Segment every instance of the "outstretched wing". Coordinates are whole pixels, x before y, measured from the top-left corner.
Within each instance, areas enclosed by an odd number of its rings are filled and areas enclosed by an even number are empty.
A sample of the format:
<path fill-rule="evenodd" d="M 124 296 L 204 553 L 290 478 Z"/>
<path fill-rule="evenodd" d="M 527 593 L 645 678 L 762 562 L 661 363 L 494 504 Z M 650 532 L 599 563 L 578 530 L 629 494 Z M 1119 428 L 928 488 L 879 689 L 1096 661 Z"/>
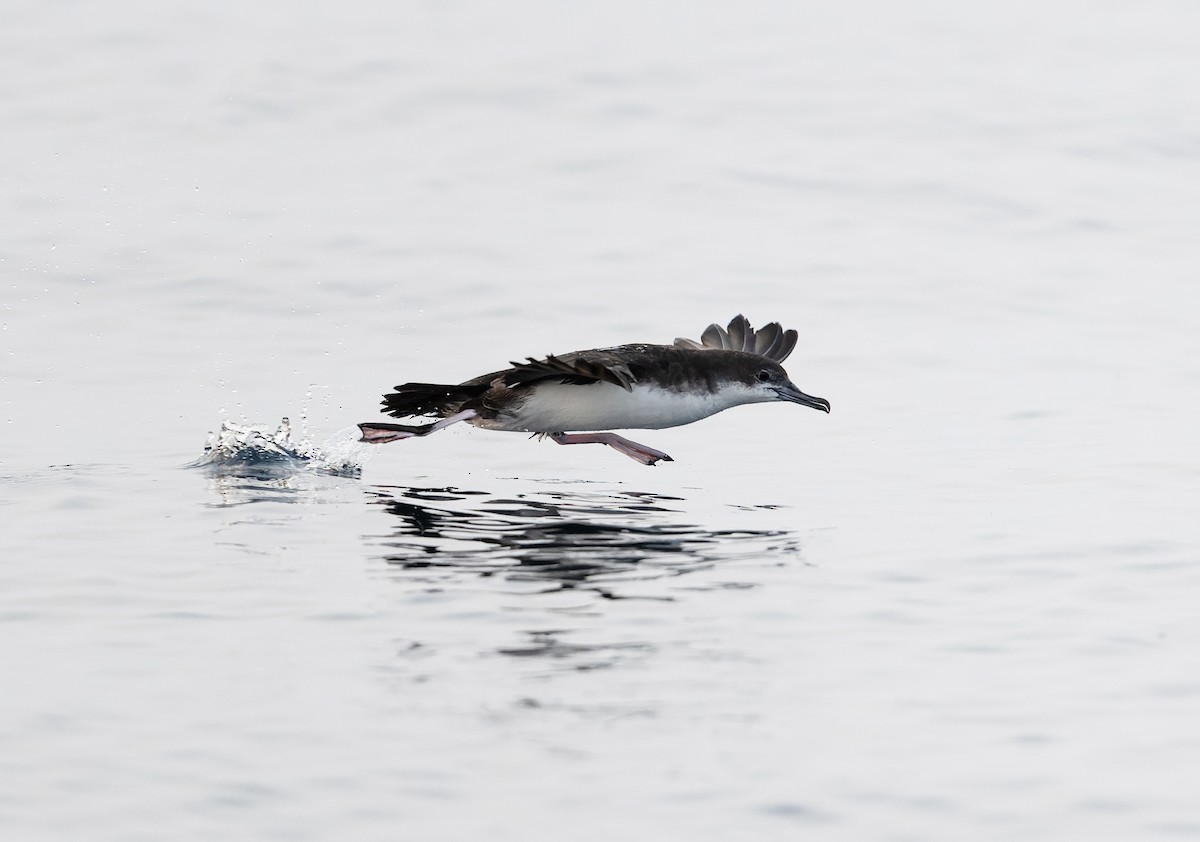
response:
<path fill-rule="evenodd" d="M 783 330 L 778 322 L 773 322 L 756 331 L 744 316 L 740 314 L 731 319 L 727 329 L 713 323 L 704 331 L 699 342 L 684 338 L 677 338 L 673 344 L 677 347 L 699 350 L 731 350 L 751 353 L 781 363 L 791 354 L 799 334 L 793 329 Z"/>
<path fill-rule="evenodd" d="M 559 357 L 551 354 L 542 360 L 527 357 L 527 362 L 511 362 L 513 368 L 502 375 L 507 386 L 523 385 L 546 380 L 556 380 L 562 383 L 578 385 L 601 382 L 609 382 L 630 392 L 636 378 L 625 364 L 602 353 L 590 352 L 579 352 Z"/>

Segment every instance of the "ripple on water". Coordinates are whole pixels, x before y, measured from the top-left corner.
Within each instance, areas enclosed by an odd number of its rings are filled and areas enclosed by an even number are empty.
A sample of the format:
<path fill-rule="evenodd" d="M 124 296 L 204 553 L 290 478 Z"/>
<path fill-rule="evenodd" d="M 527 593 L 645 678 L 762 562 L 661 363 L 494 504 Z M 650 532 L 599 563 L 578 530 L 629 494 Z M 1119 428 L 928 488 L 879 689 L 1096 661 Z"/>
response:
<path fill-rule="evenodd" d="M 773 527 L 772 506 L 725 505 L 716 513 L 682 497 L 624 489 L 610 484 L 509 478 L 488 481 L 487 490 L 446 487 L 362 485 L 356 482 L 358 461 L 355 450 L 292 444 L 287 422 L 277 430 L 228 424 L 194 466 L 209 472 L 221 508 L 267 503 L 305 503 L 304 527 L 273 508 L 266 515 L 239 518 L 235 533 L 224 533 L 225 544 L 246 531 L 278 527 L 286 532 L 289 545 L 301 541 L 296 532 L 312 526 L 313 504 L 364 505 L 381 515 L 386 528 L 365 537 L 382 569 L 432 611 L 404 642 L 404 660 L 427 660 L 455 645 L 440 637 L 440 610 L 476 611 L 479 623 L 494 623 L 487 651 L 554 671 L 596 670 L 654 657 L 657 645 L 626 629 L 614 638 L 609 627 L 596 621 L 599 605 L 669 604 L 704 591 L 745 590 L 759 586 L 763 566 L 776 566 L 796 557 L 800 543 L 794 531 L 776 528 L 749 528 L 766 520 Z M 513 599 L 532 612 L 523 628 L 513 627 Z M 252 553 L 258 538 L 238 547 Z M 479 582 L 490 595 L 479 602 Z"/>

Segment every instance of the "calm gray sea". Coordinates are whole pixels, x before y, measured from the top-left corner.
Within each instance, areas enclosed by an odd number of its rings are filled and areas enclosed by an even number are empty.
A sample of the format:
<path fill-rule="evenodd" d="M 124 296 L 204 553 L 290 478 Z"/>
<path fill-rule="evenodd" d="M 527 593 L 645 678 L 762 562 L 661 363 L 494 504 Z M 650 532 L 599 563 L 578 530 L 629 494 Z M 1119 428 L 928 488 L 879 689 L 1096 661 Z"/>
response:
<path fill-rule="evenodd" d="M 888 3 L 78 2 L 10 0 L 0 32 L 0 828 L 4 840 L 901 840 L 1164 840 L 1200 837 L 1200 236 L 1200 8 L 1186 2 Z M 633 435 L 677 460 L 649 469 L 600 446 L 566 447 L 458 426 L 434 437 L 369 449 L 353 443 L 355 422 L 377 419 L 379 394 L 401 381 L 459 381 L 530 355 L 692 335 L 739 312 L 801 331 L 787 369 L 801 389 L 832 401 L 830 416 L 792 405 L 743 406 L 693 426 Z M 273 458 L 274 430 L 287 416 L 293 436 Z"/>

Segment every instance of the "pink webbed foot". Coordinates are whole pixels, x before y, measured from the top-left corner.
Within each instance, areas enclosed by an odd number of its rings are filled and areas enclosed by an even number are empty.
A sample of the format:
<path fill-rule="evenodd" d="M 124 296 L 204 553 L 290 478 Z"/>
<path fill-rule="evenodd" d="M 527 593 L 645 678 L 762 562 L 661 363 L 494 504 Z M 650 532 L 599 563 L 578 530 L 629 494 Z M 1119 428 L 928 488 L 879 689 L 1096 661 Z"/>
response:
<path fill-rule="evenodd" d="M 469 420 L 477 415 L 475 410 L 467 409 L 432 423 L 423 425 L 407 425 L 379 422 L 367 422 L 358 424 L 361 434 L 359 441 L 364 443 L 381 444 L 413 437 L 425 436 L 458 422 Z"/>
<path fill-rule="evenodd" d="M 659 461 L 674 461 L 668 454 L 630 440 L 611 432 L 570 434 L 558 432 L 549 434 L 550 438 L 560 445 L 595 443 L 604 444 L 644 465 L 654 465 Z"/>
<path fill-rule="evenodd" d="M 375 444 L 382 444 L 420 435 L 404 425 L 381 423 L 362 423 L 358 425 L 361 433 L 360 442 Z"/>

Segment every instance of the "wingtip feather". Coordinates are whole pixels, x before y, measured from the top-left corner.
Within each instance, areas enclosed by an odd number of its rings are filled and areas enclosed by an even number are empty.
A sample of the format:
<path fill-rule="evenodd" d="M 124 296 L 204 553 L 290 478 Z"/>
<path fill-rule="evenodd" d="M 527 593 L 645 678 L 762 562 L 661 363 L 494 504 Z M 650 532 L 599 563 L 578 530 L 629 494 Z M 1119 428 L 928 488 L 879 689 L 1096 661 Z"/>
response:
<path fill-rule="evenodd" d="M 795 329 L 783 330 L 779 322 L 771 322 L 756 331 L 743 314 L 737 314 L 729 323 L 726 329 L 715 323 L 709 325 L 703 332 L 699 341 L 677 337 L 674 344 L 678 347 L 697 350 L 731 350 L 751 353 L 781 363 L 789 356 L 797 343 L 798 333 Z"/>
<path fill-rule="evenodd" d="M 798 332 L 792 328 L 783 333 L 783 340 L 780 346 L 777 350 L 774 356 L 775 361 L 781 363 L 791 354 L 798 340 Z"/>

